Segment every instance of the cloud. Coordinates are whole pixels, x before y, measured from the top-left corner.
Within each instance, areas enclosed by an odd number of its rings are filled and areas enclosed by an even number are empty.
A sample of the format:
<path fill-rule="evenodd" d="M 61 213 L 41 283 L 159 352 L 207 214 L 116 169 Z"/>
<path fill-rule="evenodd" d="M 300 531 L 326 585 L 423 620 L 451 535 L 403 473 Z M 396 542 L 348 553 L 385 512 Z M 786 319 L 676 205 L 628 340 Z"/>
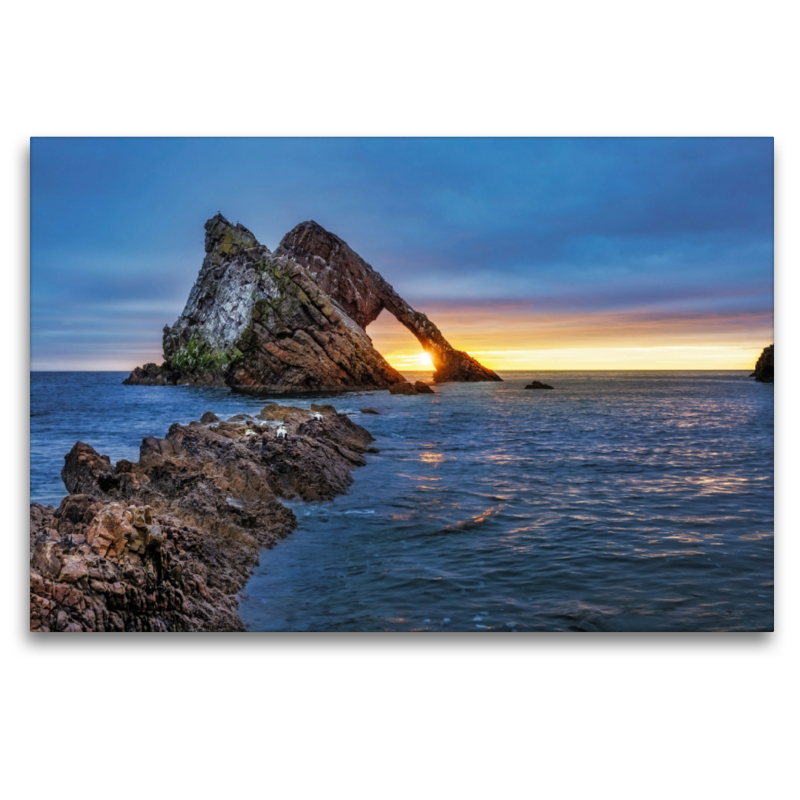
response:
<path fill-rule="evenodd" d="M 536 338 L 536 324 L 567 342 L 584 333 L 602 337 L 603 324 L 617 337 L 627 327 L 633 337 L 655 324 L 664 336 L 681 336 L 695 327 L 698 336 L 715 326 L 761 338 L 771 311 L 773 244 L 773 151 L 771 139 L 34 139 L 31 164 L 31 258 L 32 354 L 35 364 L 70 352 L 87 364 L 98 353 L 117 353 L 121 360 L 138 346 L 144 355 L 160 351 L 161 328 L 178 316 L 203 259 L 203 222 L 219 210 L 250 228 L 263 243 L 274 249 L 283 234 L 300 221 L 313 218 L 345 239 L 389 280 L 407 300 L 440 324 L 440 313 L 460 331 L 491 337 L 512 321 L 504 314 L 508 304 L 518 304 L 526 321 L 518 330 Z M 74 332 L 59 342 L 57 331 Z"/>

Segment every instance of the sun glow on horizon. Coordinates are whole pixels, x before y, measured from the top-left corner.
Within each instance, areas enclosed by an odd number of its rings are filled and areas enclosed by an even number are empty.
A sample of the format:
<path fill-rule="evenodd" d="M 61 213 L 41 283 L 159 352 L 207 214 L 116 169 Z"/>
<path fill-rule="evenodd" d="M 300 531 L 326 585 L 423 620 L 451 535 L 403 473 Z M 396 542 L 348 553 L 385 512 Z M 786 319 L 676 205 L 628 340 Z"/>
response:
<path fill-rule="evenodd" d="M 578 316 L 517 314 L 490 308 L 459 310 L 447 307 L 431 310 L 430 314 L 454 348 L 466 352 L 488 368 L 496 371 L 615 370 L 752 370 L 763 348 L 774 341 L 771 319 L 754 318 L 746 331 L 740 330 L 738 320 L 700 320 L 632 318 L 621 315 L 592 315 Z M 433 371 L 433 366 L 417 339 L 390 314 L 384 312 L 367 329 L 376 348 L 393 367 L 401 371 Z"/>
<path fill-rule="evenodd" d="M 648 347 L 557 348 L 542 350 L 472 350 L 467 352 L 488 368 L 498 371 L 530 370 L 535 371 L 574 370 L 752 370 L 763 347 L 743 347 L 732 345 L 684 346 L 678 345 L 661 345 Z M 434 366 L 427 353 L 415 353 L 405 349 L 386 348 L 382 353 L 391 366 L 400 371 L 418 371 L 433 370 Z M 376 347 L 380 350 L 380 343 L 376 341 Z"/>
<path fill-rule="evenodd" d="M 397 370 L 418 371 L 434 370 L 435 368 L 430 356 L 426 351 L 418 353 L 398 352 L 393 352 L 384 355 L 389 364 Z"/>

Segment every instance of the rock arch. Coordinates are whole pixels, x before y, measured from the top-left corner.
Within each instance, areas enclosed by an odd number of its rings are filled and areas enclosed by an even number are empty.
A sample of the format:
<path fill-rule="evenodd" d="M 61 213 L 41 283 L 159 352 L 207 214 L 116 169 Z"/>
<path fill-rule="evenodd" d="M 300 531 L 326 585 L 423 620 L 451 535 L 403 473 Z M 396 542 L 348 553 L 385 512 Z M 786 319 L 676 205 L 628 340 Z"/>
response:
<path fill-rule="evenodd" d="M 275 254 L 286 256 L 303 265 L 314 275 L 320 288 L 341 305 L 347 314 L 364 329 L 385 309 L 389 312 L 414 335 L 431 358 L 435 368 L 434 381 L 500 381 L 500 377 L 466 353 L 453 348 L 435 325 L 425 314 L 415 311 L 394 289 L 388 282 L 341 239 L 312 220 L 298 225 L 283 238 Z"/>
<path fill-rule="evenodd" d="M 434 381 L 498 381 L 502 379 L 467 354 L 454 349 L 427 316 L 412 309 L 378 273 L 339 238 L 314 222 L 301 223 L 285 236 L 275 254 L 259 243 L 246 227 L 228 222 L 220 213 L 205 224 L 205 260 L 182 313 L 174 325 L 164 327 L 164 363 L 134 369 L 125 384 L 169 384 L 226 385 L 237 391 L 256 394 L 307 394 L 357 390 L 385 389 L 406 381 L 374 347 L 365 329 L 385 308 L 416 337 L 435 365 Z"/>

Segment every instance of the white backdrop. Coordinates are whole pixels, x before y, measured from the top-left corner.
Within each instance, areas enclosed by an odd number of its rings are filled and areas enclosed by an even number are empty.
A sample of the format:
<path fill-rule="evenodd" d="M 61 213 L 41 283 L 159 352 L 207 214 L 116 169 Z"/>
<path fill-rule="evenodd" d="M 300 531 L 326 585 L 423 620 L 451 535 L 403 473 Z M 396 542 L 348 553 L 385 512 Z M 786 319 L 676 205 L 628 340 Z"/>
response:
<path fill-rule="evenodd" d="M 796 379 L 789 371 L 798 281 L 798 184 L 797 21 L 788 2 L 670 2 L 475 3 L 471 2 L 337 3 L 141 2 L 130 4 L 41 1 L 4 9 L 2 195 L 5 278 L 3 326 L 9 368 L 3 396 L 6 438 L 14 447 L 1 461 L 7 523 L 3 573 L 3 784 L 6 796 L 111 797 L 367 797 L 718 798 L 787 797 L 797 789 L 790 762 L 797 757 L 798 661 L 797 523 L 793 516 Z M 27 630 L 27 572 L 24 565 L 28 486 L 28 138 L 38 135 L 389 135 L 767 135 L 776 137 L 776 281 L 778 360 L 776 634 L 686 635 L 349 635 L 32 637 Z"/>

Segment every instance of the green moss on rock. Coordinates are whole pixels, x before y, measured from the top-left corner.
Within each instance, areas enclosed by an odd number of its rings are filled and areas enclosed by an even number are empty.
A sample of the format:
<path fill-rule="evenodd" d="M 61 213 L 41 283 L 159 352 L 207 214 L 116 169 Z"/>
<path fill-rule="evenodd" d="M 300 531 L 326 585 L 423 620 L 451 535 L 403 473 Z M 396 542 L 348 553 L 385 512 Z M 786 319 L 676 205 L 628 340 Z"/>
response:
<path fill-rule="evenodd" d="M 207 342 L 194 334 L 190 340 L 171 355 L 168 361 L 169 368 L 182 371 L 223 372 L 231 359 L 224 351 L 211 348 Z"/>

